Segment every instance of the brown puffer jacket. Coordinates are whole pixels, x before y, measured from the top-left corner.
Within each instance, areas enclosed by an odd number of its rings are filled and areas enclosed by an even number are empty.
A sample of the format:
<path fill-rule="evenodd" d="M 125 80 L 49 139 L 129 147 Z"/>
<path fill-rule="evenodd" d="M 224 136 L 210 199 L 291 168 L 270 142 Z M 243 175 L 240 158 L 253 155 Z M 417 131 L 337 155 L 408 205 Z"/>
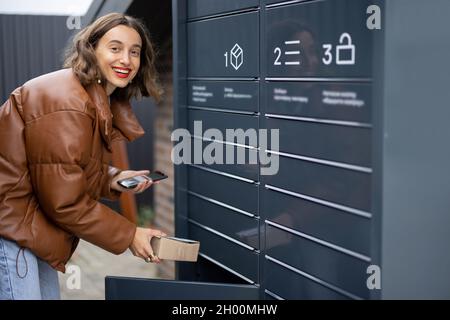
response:
<path fill-rule="evenodd" d="M 122 253 L 130 246 L 137 227 L 125 218 L 98 201 L 100 197 L 117 199 L 120 194 L 109 187 L 112 179 L 120 171 L 109 166 L 111 158 L 111 141 L 122 138 L 130 141 L 144 134 L 128 103 L 111 102 L 111 108 L 105 90 L 97 83 L 84 88 L 70 69 L 63 69 L 31 80 L 14 91 L 0 110 L 0 236 L 15 241 L 22 247 L 28 248 L 37 256 L 59 271 L 65 272 L 65 265 L 70 258 L 81 238 L 115 254 Z"/>

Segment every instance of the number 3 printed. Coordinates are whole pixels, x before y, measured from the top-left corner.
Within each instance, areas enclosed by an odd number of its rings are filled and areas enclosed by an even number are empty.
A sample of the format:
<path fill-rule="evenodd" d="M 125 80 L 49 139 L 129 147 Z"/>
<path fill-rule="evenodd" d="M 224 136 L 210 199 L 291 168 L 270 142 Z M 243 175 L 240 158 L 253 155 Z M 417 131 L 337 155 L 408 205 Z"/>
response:
<path fill-rule="evenodd" d="M 326 65 L 328 65 L 332 63 L 333 57 L 331 52 L 332 48 L 332 45 L 330 44 L 323 44 L 323 49 L 327 50 L 324 53 L 325 56 L 322 59 L 323 63 Z"/>

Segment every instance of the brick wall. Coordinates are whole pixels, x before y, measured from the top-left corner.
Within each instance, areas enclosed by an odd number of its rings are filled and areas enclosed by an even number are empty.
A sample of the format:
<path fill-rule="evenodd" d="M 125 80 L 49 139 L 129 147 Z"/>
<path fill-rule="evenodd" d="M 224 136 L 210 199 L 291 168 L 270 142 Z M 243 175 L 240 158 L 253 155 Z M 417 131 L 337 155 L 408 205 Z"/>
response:
<path fill-rule="evenodd" d="M 174 168 L 171 159 L 171 153 L 172 143 L 170 139 L 173 126 L 173 97 L 172 74 L 172 55 L 171 38 L 166 47 L 160 48 L 160 57 L 158 65 L 160 76 L 160 81 L 164 90 L 164 94 L 161 102 L 157 105 L 154 122 L 154 168 L 167 174 L 169 178 L 154 186 L 155 227 L 160 229 L 169 235 L 174 235 Z M 166 279 L 174 279 L 175 275 L 174 263 L 165 261 L 159 265 L 159 276 Z"/>

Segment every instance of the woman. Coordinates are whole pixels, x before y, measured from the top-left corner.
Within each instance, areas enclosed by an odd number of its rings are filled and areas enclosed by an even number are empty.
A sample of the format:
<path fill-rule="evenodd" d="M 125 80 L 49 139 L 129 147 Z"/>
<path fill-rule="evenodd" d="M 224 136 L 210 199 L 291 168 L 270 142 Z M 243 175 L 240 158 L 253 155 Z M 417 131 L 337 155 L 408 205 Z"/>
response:
<path fill-rule="evenodd" d="M 0 110 L 0 299 L 59 299 L 58 271 L 65 272 L 65 266 L 81 238 L 117 255 L 129 248 L 134 255 L 148 262 L 161 262 L 153 254 L 150 242 L 151 237 L 164 235 L 160 230 L 140 228 L 98 201 L 101 196 L 116 200 L 125 189 L 118 185 L 117 180 L 150 173 L 146 171 L 121 171 L 108 165 L 111 158 L 111 142 L 121 139 L 131 141 L 144 134 L 131 109 L 129 101 L 132 97 L 151 96 L 157 99 L 161 96 L 154 65 L 154 53 L 146 28 L 136 19 L 121 14 L 113 13 L 100 18 L 77 34 L 67 53 L 64 69 L 33 79 L 16 89 Z M 133 191 L 139 193 L 147 189 L 153 182 L 141 182 Z"/>

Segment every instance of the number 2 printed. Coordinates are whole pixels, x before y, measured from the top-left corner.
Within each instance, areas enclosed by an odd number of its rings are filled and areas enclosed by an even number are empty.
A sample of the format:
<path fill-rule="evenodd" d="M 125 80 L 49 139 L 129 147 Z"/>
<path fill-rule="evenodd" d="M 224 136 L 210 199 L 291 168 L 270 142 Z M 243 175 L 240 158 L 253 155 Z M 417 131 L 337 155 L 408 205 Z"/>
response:
<path fill-rule="evenodd" d="M 278 55 L 275 60 L 274 63 L 274 65 L 281 65 L 281 62 L 279 61 L 281 54 L 282 51 L 281 50 L 279 47 L 276 47 L 274 50 L 274 54 L 278 54 Z"/>

